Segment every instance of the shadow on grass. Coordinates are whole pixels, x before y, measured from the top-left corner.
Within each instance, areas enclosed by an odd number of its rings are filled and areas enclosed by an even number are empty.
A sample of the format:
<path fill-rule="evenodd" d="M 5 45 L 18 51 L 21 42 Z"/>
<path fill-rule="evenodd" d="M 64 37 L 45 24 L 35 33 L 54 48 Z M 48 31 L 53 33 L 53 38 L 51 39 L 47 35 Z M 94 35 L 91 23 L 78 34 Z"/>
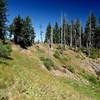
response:
<path fill-rule="evenodd" d="M 0 58 L 0 64 L 10 65 L 9 64 L 7 61 L 8 60 L 13 60 L 13 58 L 9 57 L 5 57 L 7 58 Z"/>

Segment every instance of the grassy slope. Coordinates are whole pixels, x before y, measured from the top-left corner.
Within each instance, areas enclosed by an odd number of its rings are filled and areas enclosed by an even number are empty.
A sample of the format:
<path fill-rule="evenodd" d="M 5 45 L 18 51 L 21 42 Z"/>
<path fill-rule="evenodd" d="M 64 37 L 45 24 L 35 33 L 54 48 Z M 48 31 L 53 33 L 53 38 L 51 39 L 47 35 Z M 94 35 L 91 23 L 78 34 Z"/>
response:
<path fill-rule="evenodd" d="M 39 50 L 36 46 L 31 48 L 27 51 L 15 46 L 13 46 L 13 51 L 12 56 L 13 60 L 9 60 L 5 61 L 8 63 L 4 64 L 0 64 L 0 97 L 5 96 L 9 97 L 9 100 L 93 100 L 99 100 L 100 96 L 99 93 L 95 92 L 91 86 L 83 85 L 75 81 L 69 80 L 63 77 L 58 77 L 51 74 L 46 70 L 42 68 L 43 64 L 40 60 L 39 58 L 40 54 L 42 56 L 47 56 L 48 53 L 45 47 L 40 47 L 43 49 Z M 58 61 L 58 65 L 59 64 L 61 63 L 56 59 L 52 58 L 54 61 Z M 45 51 L 45 52 L 43 51 L 44 49 Z"/>

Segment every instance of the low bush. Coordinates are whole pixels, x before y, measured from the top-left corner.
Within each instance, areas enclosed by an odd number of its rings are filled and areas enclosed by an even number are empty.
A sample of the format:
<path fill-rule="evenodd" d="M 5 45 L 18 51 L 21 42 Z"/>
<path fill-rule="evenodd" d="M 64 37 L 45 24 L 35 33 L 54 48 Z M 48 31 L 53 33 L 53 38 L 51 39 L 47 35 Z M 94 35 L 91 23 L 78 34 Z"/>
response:
<path fill-rule="evenodd" d="M 0 58 L 9 58 L 11 54 L 12 48 L 11 50 L 11 45 L 9 44 L 0 44 Z"/>
<path fill-rule="evenodd" d="M 90 82 L 96 85 L 99 84 L 97 79 L 96 76 L 95 76 L 91 74 L 88 74 L 85 70 L 84 72 L 82 71 L 81 70 L 80 75 L 86 79 Z"/>
<path fill-rule="evenodd" d="M 60 59 L 60 52 L 56 50 L 54 54 L 54 57 L 58 59 Z"/>
<path fill-rule="evenodd" d="M 94 59 L 98 58 L 98 49 L 94 48 L 93 48 L 92 47 L 91 52 L 90 58 Z"/>
<path fill-rule="evenodd" d="M 70 72 L 75 73 L 75 66 L 73 65 L 68 65 L 67 68 Z"/>
<path fill-rule="evenodd" d="M 43 63 L 48 70 L 50 70 L 55 67 L 54 64 L 54 63 L 51 59 L 42 57 L 40 58 L 42 62 L 43 60 Z"/>
<path fill-rule="evenodd" d="M 61 45 L 58 45 L 57 49 L 60 50 L 61 50 Z"/>

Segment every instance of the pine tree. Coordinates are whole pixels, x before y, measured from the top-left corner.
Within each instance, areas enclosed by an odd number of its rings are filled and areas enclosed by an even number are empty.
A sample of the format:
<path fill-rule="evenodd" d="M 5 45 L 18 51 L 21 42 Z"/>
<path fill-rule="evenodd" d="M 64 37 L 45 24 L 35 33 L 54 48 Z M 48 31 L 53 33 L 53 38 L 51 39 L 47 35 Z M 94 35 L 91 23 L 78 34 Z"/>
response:
<path fill-rule="evenodd" d="M 6 3 L 7 5 L 6 0 L 0 0 L 0 39 L 5 40 L 6 29 L 6 25 L 7 17 L 6 19 L 7 14 L 6 16 L 7 8 Z"/>
<path fill-rule="evenodd" d="M 73 30 L 73 24 L 72 21 L 70 27 L 69 25 L 70 31 L 70 47 L 72 47 L 73 43 L 72 45 L 73 41 L 73 34 L 72 36 Z"/>
<path fill-rule="evenodd" d="M 9 29 L 10 33 L 14 35 L 14 41 L 15 43 L 20 45 L 21 47 L 26 48 L 27 46 L 31 46 L 32 44 L 33 43 L 34 43 L 35 36 L 34 27 L 33 28 L 31 20 L 29 16 L 26 17 L 25 20 L 20 17 L 22 16 L 18 16 L 14 18 L 13 22 L 9 27 Z"/>
<path fill-rule="evenodd" d="M 17 16 L 19 17 L 15 17 L 12 24 L 14 28 L 13 32 L 14 34 L 14 41 L 17 45 L 18 44 L 23 40 L 23 36 L 24 34 L 23 33 L 24 21 L 21 17 L 22 16 Z"/>
<path fill-rule="evenodd" d="M 65 15 L 63 18 L 63 44 L 65 49 L 66 41 L 67 43 L 66 39 L 68 35 L 68 30 L 66 17 Z"/>
<path fill-rule="evenodd" d="M 31 20 L 29 16 L 28 15 L 24 21 L 23 34 L 24 39 L 26 47 L 27 46 L 31 46 L 32 44 L 32 42 L 34 42 L 35 35 L 34 28 L 32 26 Z"/>
<path fill-rule="evenodd" d="M 81 28 L 79 19 L 77 19 L 75 25 L 76 23 L 75 27 L 76 33 L 76 47 L 80 47 L 81 43 L 80 45 L 81 41 L 80 40 L 81 38 L 81 33 L 80 35 L 81 31 L 80 26 Z"/>
<path fill-rule="evenodd" d="M 9 24 L 8 31 L 11 33 L 9 34 L 10 40 L 11 38 L 14 33 L 14 25 L 12 23 L 10 26 Z"/>
<path fill-rule="evenodd" d="M 49 43 L 47 42 L 50 41 L 51 28 L 51 24 L 49 23 L 46 30 L 45 39 L 45 43 Z"/>
<path fill-rule="evenodd" d="M 100 20 L 99 18 L 98 23 L 96 28 L 95 39 L 95 43 L 96 43 L 95 47 L 99 49 L 100 49 Z"/>
<path fill-rule="evenodd" d="M 96 42 L 94 41 L 95 31 L 96 30 L 96 16 L 93 13 L 90 13 L 90 16 L 88 17 L 87 23 L 86 23 L 85 33 L 86 33 L 86 36 L 87 38 L 86 39 L 87 40 L 87 43 L 89 41 L 91 42 L 91 45 L 93 47 L 96 45 L 94 43 Z M 91 37 L 91 40 L 90 40 L 90 37 Z M 92 35 L 90 36 L 90 35 Z M 90 32 L 91 31 L 91 32 Z"/>
<path fill-rule="evenodd" d="M 72 42 L 74 49 L 75 50 L 76 50 L 77 44 L 76 38 L 77 40 L 76 35 L 76 30 L 77 32 L 76 28 L 77 30 L 76 24 L 76 20 L 72 20 Z"/>
<path fill-rule="evenodd" d="M 56 21 L 53 31 L 53 42 L 56 43 L 60 43 L 60 30 L 57 22 Z"/>
<path fill-rule="evenodd" d="M 86 46 L 88 50 L 88 54 L 90 57 L 90 50 L 93 46 L 94 48 L 96 43 L 95 42 L 95 38 L 96 24 L 96 16 L 92 13 L 90 13 L 90 17 L 89 15 L 86 25 L 85 32 Z"/>
<path fill-rule="evenodd" d="M 35 43 L 35 39 L 36 35 L 34 34 L 36 34 L 34 30 L 34 27 L 31 27 L 30 31 L 31 35 L 31 40 L 32 44 Z"/>

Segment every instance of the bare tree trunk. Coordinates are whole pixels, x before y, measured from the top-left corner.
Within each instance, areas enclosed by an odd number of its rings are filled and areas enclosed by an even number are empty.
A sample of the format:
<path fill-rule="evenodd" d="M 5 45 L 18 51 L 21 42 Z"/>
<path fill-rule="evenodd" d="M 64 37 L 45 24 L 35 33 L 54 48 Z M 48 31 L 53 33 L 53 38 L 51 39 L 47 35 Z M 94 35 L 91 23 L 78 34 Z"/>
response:
<path fill-rule="evenodd" d="M 42 26 L 40 24 L 40 33 L 41 43 L 43 43 L 43 37 Z"/>
<path fill-rule="evenodd" d="M 91 12 L 90 14 L 90 26 L 89 24 L 90 29 L 89 40 L 89 56 L 88 54 L 89 58 L 91 54 L 90 55 L 91 47 Z"/>
<path fill-rule="evenodd" d="M 65 23 L 63 29 L 64 27 L 63 31 L 64 29 L 63 33 L 64 37 L 63 35 L 64 40 L 63 38 L 64 43 L 63 46 L 64 49 L 66 44 L 65 37 Z"/>
<path fill-rule="evenodd" d="M 81 37 L 81 21 L 80 23 L 80 49 L 82 46 L 81 40 L 82 42 Z"/>
<path fill-rule="evenodd" d="M 63 20 L 62 22 L 63 18 L 61 13 L 61 53 L 63 53 Z"/>
<path fill-rule="evenodd" d="M 77 47 L 76 35 L 76 29 L 75 31 L 75 38 L 74 36 L 75 42 L 75 46 L 74 51 L 76 51 Z"/>
<path fill-rule="evenodd" d="M 51 57 L 53 48 L 53 30 L 51 26 L 51 28 L 50 39 L 48 39 L 48 56 Z"/>
<path fill-rule="evenodd" d="M 51 46 L 51 50 L 53 50 L 53 28 L 51 28 L 51 33 L 50 37 L 51 39 L 50 38 Z"/>
<path fill-rule="evenodd" d="M 71 23 L 70 32 L 70 47 L 72 47 L 72 25 Z"/>

